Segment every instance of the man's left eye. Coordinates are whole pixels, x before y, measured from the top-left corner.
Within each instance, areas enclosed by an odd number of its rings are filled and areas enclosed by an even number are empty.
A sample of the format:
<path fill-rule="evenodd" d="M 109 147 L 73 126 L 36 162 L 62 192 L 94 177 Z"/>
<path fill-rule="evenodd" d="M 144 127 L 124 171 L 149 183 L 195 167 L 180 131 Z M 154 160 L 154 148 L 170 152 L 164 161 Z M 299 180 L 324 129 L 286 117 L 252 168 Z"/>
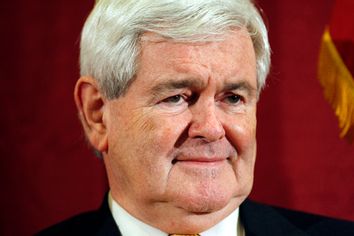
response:
<path fill-rule="evenodd" d="M 233 94 L 231 95 L 229 95 L 224 98 L 225 102 L 227 102 L 229 104 L 234 105 L 239 103 L 242 99 L 243 98 L 239 95 Z"/>

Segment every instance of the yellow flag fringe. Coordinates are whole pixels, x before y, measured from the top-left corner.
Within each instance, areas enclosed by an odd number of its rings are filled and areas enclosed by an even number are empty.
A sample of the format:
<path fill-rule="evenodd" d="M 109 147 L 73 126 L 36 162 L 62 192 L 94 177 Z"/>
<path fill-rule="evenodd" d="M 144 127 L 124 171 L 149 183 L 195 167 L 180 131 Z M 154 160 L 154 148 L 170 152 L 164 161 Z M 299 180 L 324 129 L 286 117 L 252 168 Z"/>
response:
<path fill-rule="evenodd" d="M 351 142 L 353 141 L 354 131 L 354 82 L 353 77 L 343 61 L 332 40 L 328 27 L 324 33 L 322 40 L 318 68 L 318 78 L 324 90 L 324 95 L 334 110 L 339 122 L 339 126 L 341 130 L 340 135 L 341 138 L 346 137 Z"/>

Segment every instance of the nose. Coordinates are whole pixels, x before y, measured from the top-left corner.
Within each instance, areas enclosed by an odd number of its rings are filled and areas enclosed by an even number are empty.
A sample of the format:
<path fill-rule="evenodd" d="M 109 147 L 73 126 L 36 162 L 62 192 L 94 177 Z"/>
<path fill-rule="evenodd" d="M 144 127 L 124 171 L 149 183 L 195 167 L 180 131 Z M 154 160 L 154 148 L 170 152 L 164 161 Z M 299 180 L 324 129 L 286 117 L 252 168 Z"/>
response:
<path fill-rule="evenodd" d="M 193 109 L 191 109 L 192 113 L 192 118 L 191 123 L 189 127 L 188 134 L 190 138 L 201 138 L 209 142 L 217 141 L 225 136 L 225 132 L 224 128 L 222 124 L 218 118 L 216 112 L 216 108 L 214 104 L 205 105 L 199 104 L 194 104 Z"/>

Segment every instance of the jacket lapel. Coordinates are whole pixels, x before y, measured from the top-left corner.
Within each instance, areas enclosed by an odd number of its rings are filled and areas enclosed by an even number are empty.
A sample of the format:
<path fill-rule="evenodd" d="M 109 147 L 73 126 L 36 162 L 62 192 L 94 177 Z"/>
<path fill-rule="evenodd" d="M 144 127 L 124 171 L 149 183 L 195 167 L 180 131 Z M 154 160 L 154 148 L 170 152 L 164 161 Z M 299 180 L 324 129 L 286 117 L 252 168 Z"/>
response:
<path fill-rule="evenodd" d="M 253 202 L 247 199 L 240 207 L 240 218 L 243 225 L 245 229 L 246 236 L 266 236 L 270 235 L 275 236 L 283 236 L 285 235 L 290 236 L 294 235 L 299 236 L 304 236 L 309 235 L 301 230 L 291 223 L 284 217 L 278 212 L 271 207 Z"/>
<path fill-rule="evenodd" d="M 102 219 L 100 228 L 98 230 L 96 235 L 99 236 L 122 236 L 116 223 L 113 217 L 109 208 L 108 199 L 107 193 L 106 196 L 105 195 L 104 200 L 99 210 L 100 218 L 101 219 Z"/>

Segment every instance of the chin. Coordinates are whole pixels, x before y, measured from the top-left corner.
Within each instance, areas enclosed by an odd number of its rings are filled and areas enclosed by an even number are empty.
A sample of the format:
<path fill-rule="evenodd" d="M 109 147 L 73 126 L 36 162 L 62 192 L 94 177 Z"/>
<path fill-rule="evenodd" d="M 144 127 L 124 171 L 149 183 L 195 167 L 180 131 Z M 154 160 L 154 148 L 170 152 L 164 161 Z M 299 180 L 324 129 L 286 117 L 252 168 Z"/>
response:
<path fill-rule="evenodd" d="M 188 198 L 178 205 L 182 208 L 189 212 L 197 214 L 205 214 L 215 212 L 225 208 L 230 201 L 230 199 L 225 197 L 213 198 L 204 197 L 204 196 L 198 198 L 194 196 L 193 198 L 188 199 Z"/>
<path fill-rule="evenodd" d="M 219 211 L 226 208 L 226 207 L 231 206 L 235 209 L 243 202 L 250 192 L 251 188 L 251 185 L 247 184 L 236 183 L 229 180 L 228 185 L 215 183 L 210 185 L 205 186 L 199 186 L 195 188 L 186 189 L 174 195 L 174 201 L 178 207 L 185 209 L 187 211 L 199 214 L 215 212 Z"/>
<path fill-rule="evenodd" d="M 183 209 L 179 208 L 183 213 L 179 215 L 178 220 L 173 222 L 175 223 L 169 227 L 166 232 L 172 232 L 188 234 L 193 234 L 202 232 L 212 227 L 221 221 L 230 214 L 238 207 L 240 202 L 239 199 L 234 198 L 227 201 L 213 201 L 194 203 L 196 202 L 190 202 L 183 206 Z M 185 232 L 177 232 L 181 229 Z"/>

